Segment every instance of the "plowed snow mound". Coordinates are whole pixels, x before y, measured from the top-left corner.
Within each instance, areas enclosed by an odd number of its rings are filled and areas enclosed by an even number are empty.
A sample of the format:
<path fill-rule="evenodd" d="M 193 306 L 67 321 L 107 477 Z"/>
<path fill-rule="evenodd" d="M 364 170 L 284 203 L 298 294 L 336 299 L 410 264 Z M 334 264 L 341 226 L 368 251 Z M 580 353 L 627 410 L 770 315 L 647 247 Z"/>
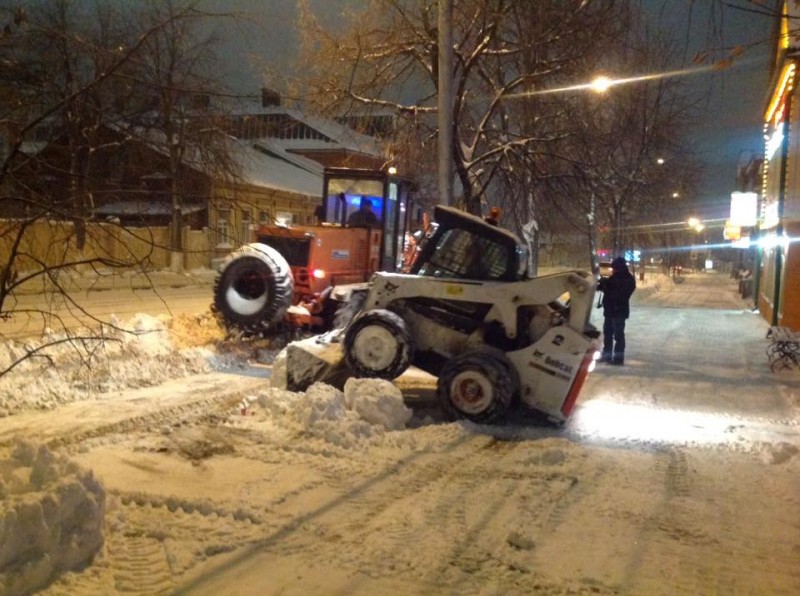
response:
<path fill-rule="evenodd" d="M 87 566 L 103 544 L 103 523 L 106 497 L 104 489 L 94 478 L 92 473 L 83 470 L 68 459 L 55 455 L 45 447 L 23 442 L 16 446 L 8 459 L 0 459 L 0 594 L 27 594 L 44 587 L 63 572 Z"/>
<path fill-rule="evenodd" d="M 35 342 L 8 341 L 0 344 L 0 371 L 6 371 L 0 379 L 0 417 L 34 409 L 42 410 L 53 409 L 59 405 L 103 394 L 112 394 L 126 389 L 159 385 L 168 380 L 224 368 L 227 362 L 208 346 L 222 336 L 214 320 L 158 317 L 140 314 L 127 321 L 112 320 L 112 324 L 98 329 L 66 334 L 47 334 Z"/>

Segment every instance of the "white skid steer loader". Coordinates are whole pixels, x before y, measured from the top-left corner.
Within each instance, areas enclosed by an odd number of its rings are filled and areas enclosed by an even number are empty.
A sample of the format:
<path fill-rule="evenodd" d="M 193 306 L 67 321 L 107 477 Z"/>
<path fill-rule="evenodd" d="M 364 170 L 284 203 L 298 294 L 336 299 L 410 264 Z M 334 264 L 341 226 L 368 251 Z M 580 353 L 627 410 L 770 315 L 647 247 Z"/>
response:
<path fill-rule="evenodd" d="M 395 379 L 412 365 L 438 377 L 437 394 L 444 410 L 452 417 L 488 423 L 500 420 L 515 402 L 538 411 L 557 424 L 567 420 L 595 357 L 598 332 L 589 322 L 596 285 L 591 273 L 572 271 L 534 278 L 526 277 L 526 248 L 515 235 L 456 209 L 436 207 L 435 222 L 419 252 L 410 274 L 376 273 L 370 281 L 361 309 L 343 331 L 290 344 L 287 350 L 287 387 L 302 390 L 316 380 L 332 382 L 351 376 Z"/>

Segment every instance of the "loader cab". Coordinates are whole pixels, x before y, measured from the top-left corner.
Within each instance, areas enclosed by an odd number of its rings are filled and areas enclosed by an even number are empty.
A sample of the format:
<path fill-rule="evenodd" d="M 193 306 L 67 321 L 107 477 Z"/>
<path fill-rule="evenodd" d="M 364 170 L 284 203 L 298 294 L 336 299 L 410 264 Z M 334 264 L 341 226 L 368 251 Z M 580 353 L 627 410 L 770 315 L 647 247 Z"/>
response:
<path fill-rule="evenodd" d="M 410 272 L 424 276 L 492 281 L 517 281 L 527 276 L 527 249 L 512 232 L 488 223 L 480 218 L 451 207 L 437 206 L 434 212 L 435 223 L 425 238 L 418 256 Z"/>
<path fill-rule="evenodd" d="M 325 168 L 323 182 L 323 201 L 319 212 L 324 224 L 346 227 L 364 227 L 381 233 L 377 268 L 384 271 L 399 271 L 403 264 L 403 253 L 406 241 L 422 216 L 413 200 L 414 182 L 389 171 L 379 171 L 350 168 Z M 366 211 L 372 212 L 372 216 L 361 216 Z"/>

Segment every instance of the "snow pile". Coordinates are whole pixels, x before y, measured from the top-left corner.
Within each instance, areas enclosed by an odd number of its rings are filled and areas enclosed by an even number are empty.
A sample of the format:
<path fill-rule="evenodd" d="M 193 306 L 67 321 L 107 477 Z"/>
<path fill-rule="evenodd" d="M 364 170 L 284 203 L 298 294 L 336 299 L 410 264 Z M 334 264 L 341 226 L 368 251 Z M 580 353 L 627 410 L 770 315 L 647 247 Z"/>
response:
<path fill-rule="evenodd" d="M 43 587 L 63 572 L 83 567 L 88 564 L 103 545 L 103 521 L 105 510 L 105 491 L 92 475 L 64 457 L 54 455 L 47 447 L 20 441 L 9 458 L 0 462 L 0 592 L 7 594 L 30 593 Z"/>
<path fill-rule="evenodd" d="M 127 323 L 121 321 L 113 314 L 111 318 L 112 324 L 121 329 L 125 329 L 129 332 L 122 335 L 118 338 L 127 348 L 139 352 L 144 355 L 160 356 L 168 354 L 171 350 L 171 342 L 167 326 L 169 319 L 164 317 L 156 317 L 142 313 L 134 315 Z"/>
<path fill-rule="evenodd" d="M 284 349 L 279 352 L 272 363 L 272 371 L 270 379 L 270 383 L 272 387 L 283 389 L 287 388 L 287 351 Z"/>
<path fill-rule="evenodd" d="M 70 336 L 63 333 L 50 333 L 34 343 L 4 342 L 0 345 L 0 370 L 12 369 L 0 379 L 0 417 L 34 409 L 52 409 L 61 404 L 128 389 L 158 385 L 172 379 L 205 372 L 220 367 L 215 353 L 207 347 L 180 347 L 176 345 L 171 319 L 140 314 L 125 323 L 112 318 L 112 325 L 103 327 L 97 331 L 74 333 Z"/>
<path fill-rule="evenodd" d="M 275 387 L 270 387 L 242 405 L 243 412 L 257 404 L 262 418 L 277 422 L 283 425 L 290 424 L 295 432 L 320 439 L 343 448 L 354 448 L 365 442 L 377 442 L 389 431 L 403 430 L 412 417 L 412 411 L 404 404 L 402 394 L 398 388 L 388 381 L 377 379 L 360 379 L 350 378 L 342 391 L 324 383 L 314 383 L 305 393 L 288 391 Z"/>
<path fill-rule="evenodd" d="M 404 405 L 402 392 L 390 382 L 378 379 L 362 379 L 350 377 L 346 382 L 344 388 L 344 396 L 346 406 L 360 415 L 363 419 L 372 424 L 381 426 L 389 430 L 403 430 L 412 417 L 412 411 Z"/>

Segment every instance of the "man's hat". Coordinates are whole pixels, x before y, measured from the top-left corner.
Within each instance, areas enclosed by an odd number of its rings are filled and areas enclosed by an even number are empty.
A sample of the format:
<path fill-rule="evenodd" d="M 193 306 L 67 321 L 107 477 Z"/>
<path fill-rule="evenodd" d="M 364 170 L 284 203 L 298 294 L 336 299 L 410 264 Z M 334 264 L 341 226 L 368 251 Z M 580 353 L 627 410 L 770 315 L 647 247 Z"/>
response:
<path fill-rule="evenodd" d="M 626 260 L 622 257 L 617 257 L 612 260 L 611 265 L 612 270 L 617 271 L 623 270 L 627 268 Z"/>

